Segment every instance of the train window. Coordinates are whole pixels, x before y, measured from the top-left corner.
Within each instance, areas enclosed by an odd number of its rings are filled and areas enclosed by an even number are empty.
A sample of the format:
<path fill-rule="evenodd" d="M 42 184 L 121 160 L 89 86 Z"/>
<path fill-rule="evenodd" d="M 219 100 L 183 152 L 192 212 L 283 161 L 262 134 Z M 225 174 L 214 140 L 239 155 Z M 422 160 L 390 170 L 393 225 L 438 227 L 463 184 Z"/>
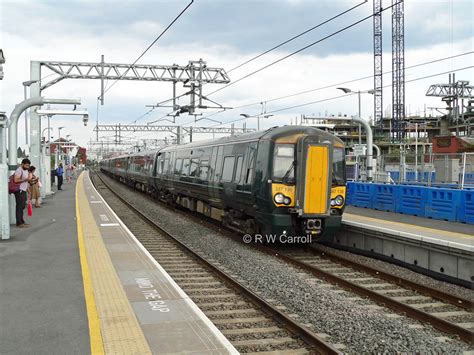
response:
<path fill-rule="evenodd" d="M 191 158 L 191 163 L 189 176 L 192 177 L 197 177 L 199 172 L 199 159 L 195 158 L 193 158 L 192 160 Z"/>
<path fill-rule="evenodd" d="M 226 182 L 232 181 L 234 169 L 235 156 L 226 156 L 228 157 L 224 157 L 224 161 L 222 175 L 221 181 L 228 181 Z"/>
<path fill-rule="evenodd" d="M 184 159 L 183 160 L 183 166 L 181 171 L 181 175 L 183 176 L 187 176 L 189 173 L 190 163 L 190 159 L 188 158 Z"/>
<path fill-rule="evenodd" d="M 334 147 L 333 152 L 332 181 L 333 185 L 345 185 L 345 161 L 344 148 L 335 148 Z"/>
<path fill-rule="evenodd" d="M 199 172 L 199 179 L 205 181 L 207 181 L 208 177 L 209 167 L 209 161 L 207 160 L 201 160 Z"/>
<path fill-rule="evenodd" d="M 164 161 L 162 174 L 166 174 L 168 172 L 169 164 L 169 160 L 167 157 Z"/>
<path fill-rule="evenodd" d="M 182 161 L 182 159 L 178 158 L 180 159 L 176 159 L 174 171 L 174 174 L 179 175 L 181 171 Z"/>
<path fill-rule="evenodd" d="M 280 181 L 285 180 L 285 182 L 290 182 L 294 181 L 295 173 L 295 167 L 294 144 L 276 144 L 275 147 L 273 165 L 273 179 Z"/>
<path fill-rule="evenodd" d="M 241 155 L 237 157 L 236 171 L 235 173 L 234 182 L 239 183 L 240 183 L 241 172 L 242 170 L 243 156 Z"/>

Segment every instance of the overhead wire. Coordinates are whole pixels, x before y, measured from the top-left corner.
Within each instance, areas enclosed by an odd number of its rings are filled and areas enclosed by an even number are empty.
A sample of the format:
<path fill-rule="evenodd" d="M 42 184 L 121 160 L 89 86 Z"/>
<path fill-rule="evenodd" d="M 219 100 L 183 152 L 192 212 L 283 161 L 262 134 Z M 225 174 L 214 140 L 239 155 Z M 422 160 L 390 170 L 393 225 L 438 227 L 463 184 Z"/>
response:
<path fill-rule="evenodd" d="M 253 57 L 234 67 L 226 72 L 229 73 L 257 59 L 279 48 L 312 31 L 334 20 L 335 19 L 344 15 L 364 4 L 369 0 L 365 0 L 360 3 L 346 10 L 341 12 L 322 22 L 294 36 Z M 205 117 L 206 119 L 215 114 L 212 114 Z M 154 123 L 153 121 L 148 123 Z"/>
<path fill-rule="evenodd" d="M 131 67 L 137 63 L 148 51 L 168 30 L 187 10 L 187 9 L 193 4 L 194 0 L 191 0 L 189 4 L 176 16 L 173 20 L 155 39 L 138 57 L 132 64 L 130 67 Z M 102 95 L 109 91 L 128 71 L 129 70 L 125 70 L 119 78 L 114 81 L 102 94 Z"/>
<path fill-rule="evenodd" d="M 301 48 L 262 67 L 254 71 L 249 73 L 238 79 L 220 88 L 215 90 L 210 93 L 206 94 L 207 97 L 221 91 L 237 83 L 266 69 L 303 51 L 330 38 L 351 28 L 356 26 L 361 23 L 373 17 L 376 13 L 371 13 L 371 14 L 340 29 L 335 31 L 328 35 Z M 402 0 L 380 10 L 383 12 L 399 4 Z"/>
<path fill-rule="evenodd" d="M 340 95 L 322 99 L 309 102 L 286 107 L 265 112 L 267 114 L 271 114 L 292 109 L 307 106 L 314 104 L 332 100 L 349 96 L 358 94 L 356 92 L 350 92 L 352 93 L 344 94 Z M 408 83 L 426 79 L 455 72 L 461 71 L 469 69 L 474 68 L 474 66 L 467 66 L 465 67 L 434 74 L 428 75 L 414 79 L 406 80 L 405 83 Z M 224 122 L 222 124 L 218 124 L 210 127 L 214 127 L 219 126 L 225 124 L 233 123 L 246 120 L 250 118 L 255 118 L 261 115 L 259 114 L 241 118 L 230 121 Z M 391 87 L 391 83 L 382 87 L 384 88 Z"/>
<path fill-rule="evenodd" d="M 373 78 L 373 75 L 366 76 L 346 81 L 328 85 L 295 93 L 275 98 L 263 100 L 249 104 L 242 105 L 235 108 L 235 109 L 258 105 L 262 102 L 270 102 L 288 98 L 326 89 L 333 87 L 347 84 L 359 81 Z M 442 61 L 455 58 L 474 53 L 474 51 L 471 51 L 463 53 L 433 60 L 405 67 L 405 70 L 426 65 L 431 64 Z M 384 75 L 392 73 L 392 70 L 381 73 Z"/>
<path fill-rule="evenodd" d="M 229 73 L 257 59 L 279 48 L 312 31 L 328 23 L 337 18 L 342 16 L 364 4 L 368 2 L 365 0 L 364 1 L 344 11 L 339 13 L 328 19 L 300 33 L 282 42 L 263 52 L 253 57 L 234 67 L 226 72 Z"/>
<path fill-rule="evenodd" d="M 300 37 L 328 23 L 332 21 L 337 18 L 342 16 L 364 4 L 368 2 L 366 0 L 344 11 L 339 13 L 324 21 L 296 35 L 261 53 L 247 60 L 233 68 L 227 71 L 229 73 L 257 59 L 275 50 L 276 49 L 281 47 L 286 44 L 291 42 Z M 162 119 L 162 117 L 156 121 L 148 122 L 148 124 L 154 123 Z M 207 118 L 213 115 L 213 114 L 205 117 Z M 171 99 L 166 101 L 173 100 Z"/>
<path fill-rule="evenodd" d="M 259 105 L 263 102 L 267 103 L 297 96 L 338 86 L 373 78 L 373 74 L 366 76 L 341 82 L 330 84 L 323 86 L 295 93 L 268 99 L 262 99 L 255 102 L 234 107 L 230 109 L 221 110 L 210 114 L 204 117 L 205 118 L 211 117 L 221 113 L 243 108 Z M 410 69 L 431 64 L 443 61 L 460 57 L 474 53 L 474 51 L 470 51 L 461 53 L 450 56 L 434 59 L 424 62 L 419 63 L 405 67 L 405 69 Z M 384 75 L 392 73 L 392 70 L 381 73 Z M 193 122 L 190 121 L 184 124 L 189 124 Z"/>
<path fill-rule="evenodd" d="M 132 64 L 129 69 L 125 70 L 120 76 L 120 77 L 113 82 L 110 86 L 106 87 L 104 91 L 98 98 L 98 100 L 116 84 L 119 80 L 123 78 L 130 68 L 138 62 L 148 51 L 170 28 L 187 10 L 194 2 L 194 0 L 191 0 L 188 4 L 168 25 L 155 39 L 136 59 Z M 155 108 L 153 108 L 140 116 L 131 123 L 136 123 L 138 120 L 151 113 Z M 97 117 L 99 110 L 97 107 Z"/>

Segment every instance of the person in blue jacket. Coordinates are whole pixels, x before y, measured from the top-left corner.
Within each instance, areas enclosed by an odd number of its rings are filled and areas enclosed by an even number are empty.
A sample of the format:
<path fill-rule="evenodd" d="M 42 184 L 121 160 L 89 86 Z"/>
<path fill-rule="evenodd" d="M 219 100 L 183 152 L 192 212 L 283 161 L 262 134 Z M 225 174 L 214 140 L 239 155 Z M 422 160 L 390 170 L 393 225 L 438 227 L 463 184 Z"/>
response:
<path fill-rule="evenodd" d="M 62 162 L 61 162 L 56 170 L 56 174 L 58 181 L 58 190 L 62 190 L 63 178 L 64 171 Z"/>

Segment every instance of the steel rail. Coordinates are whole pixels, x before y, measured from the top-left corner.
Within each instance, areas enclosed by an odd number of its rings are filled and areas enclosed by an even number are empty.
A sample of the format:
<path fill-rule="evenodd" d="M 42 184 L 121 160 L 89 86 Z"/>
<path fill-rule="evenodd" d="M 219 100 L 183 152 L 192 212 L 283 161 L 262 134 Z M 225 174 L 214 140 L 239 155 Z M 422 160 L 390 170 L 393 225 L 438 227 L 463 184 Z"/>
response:
<path fill-rule="evenodd" d="M 341 278 L 333 274 L 327 272 L 315 266 L 302 262 L 283 254 L 279 251 L 263 245 L 254 245 L 255 249 L 258 249 L 263 252 L 280 258 L 285 261 L 308 271 L 318 277 L 326 279 L 328 281 L 339 285 L 354 292 L 370 298 L 376 302 L 413 318 L 430 324 L 434 327 L 444 332 L 458 335 L 463 340 L 469 343 L 474 343 L 474 332 L 450 322 L 409 306 L 405 304 Z M 357 263 L 337 256 L 329 252 L 324 252 L 328 257 L 333 257 L 333 262 L 339 262 L 337 259 L 341 260 L 342 265 L 345 261 L 347 266 L 353 267 L 349 264 L 353 263 L 355 268 L 360 268 L 359 270 L 367 272 L 371 275 L 382 279 L 387 276 L 386 280 L 402 287 L 412 289 L 418 292 L 468 310 L 474 309 L 472 301 L 426 286 L 417 284 L 409 280 L 363 265 Z M 166 207 L 183 214 L 192 219 L 199 220 L 202 224 L 202 218 L 197 219 L 193 213 L 185 213 L 181 210 L 165 205 Z M 225 235 L 228 237 L 242 242 L 241 236 L 237 236 L 236 232 L 223 227 L 233 235 Z M 208 220 L 208 226 L 222 233 L 223 226 L 217 226 Z M 316 252 L 314 249 L 311 253 Z"/>
<path fill-rule="evenodd" d="M 405 278 L 382 271 L 375 268 L 343 257 L 329 251 L 320 250 L 317 246 L 310 246 L 305 249 L 311 253 L 352 268 L 369 274 L 405 288 L 408 288 L 431 297 L 467 310 L 474 310 L 474 302 L 468 299 L 457 296 L 450 293 L 443 292 L 438 289 L 414 282 Z"/>
<path fill-rule="evenodd" d="M 413 318 L 430 324 L 436 328 L 447 333 L 458 335 L 464 341 L 468 343 L 473 343 L 474 339 L 474 332 L 459 326 L 455 324 L 427 313 L 391 298 L 344 279 L 313 265 L 295 259 L 287 255 L 283 254 L 279 251 L 267 246 L 259 245 L 256 248 L 267 254 L 272 255 L 286 262 L 291 265 L 298 267 L 311 273 L 316 276 L 360 295 L 368 297 L 378 303 Z"/>
<path fill-rule="evenodd" d="M 98 173 L 94 173 L 108 189 L 123 203 L 154 229 L 163 234 L 181 247 L 185 251 L 197 259 L 218 275 L 225 282 L 242 294 L 263 311 L 269 315 L 278 323 L 302 340 L 319 353 L 324 354 L 343 354 L 340 351 L 319 337 L 305 326 L 296 322 L 248 288 L 221 270 L 175 237 L 162 226 L 147 216 L 125 199 L 116 191 L 106 183 Z M 92 181 L 95 186 L 94 179 Z"/>

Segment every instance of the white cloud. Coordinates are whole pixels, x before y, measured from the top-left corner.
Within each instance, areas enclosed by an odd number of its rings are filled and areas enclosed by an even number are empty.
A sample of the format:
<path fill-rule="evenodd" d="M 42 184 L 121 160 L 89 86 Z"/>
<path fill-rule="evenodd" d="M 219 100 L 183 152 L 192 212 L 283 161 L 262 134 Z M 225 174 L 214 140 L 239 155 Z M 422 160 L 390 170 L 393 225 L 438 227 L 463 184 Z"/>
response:
<path fill-rule="evenodd" d="M 4 66 L 5 78 L 0 87 L 0 107 L 9 113 L 23 97 L 22 81 L 29 79 L 30 60 L 89 61 L 98 62 L 101 54 L 105 54 L 106 61 L 127 63 L 132 62 L 162 28 L 161 23 L 138 19 L 115 29 L 107 28 L 93 35 L 81 21 L 66 19 L 50 19 L 40 14 L 29 23 L 29 35 L 21 31 L 12 32 L 0 27 L 0 38 L 7 61 Z M 255 102 L 257 105 L 216 115 L 211 118 L 226 122 L 240 118 L 240 113 L 257 114 L 262 111 L 259 102 L 272 98 L 371 75 L 373 71 L 372 53 L 344 54 L 326 56 L 316 50 L 310 54 L 299 54 L 209 97 L 224 105 L 234 107 Z M 171 83 L 118 82 L 105 96 L 106 105 L 100 108 L 100 122 L 128 123 L 147 111 L 144 105 L 155 103 L 171 97 Z M 231 68 L 256 54 L 243 53 L 237 49 L 226 44 L 214 43 L 204 46 L 185 42 L 164 45 L 158 42 L 139 63 L 174 64 L 187 64 L 188 60 L 204 59 L 209 66 Z M 44 91 L 44 95 L 50 97 L 81 97 L 91 114 L 89 126 L 84 128 L 82 122 L 69 118 L 55 118 L 52 122 L 54 127 L 67 126 L 65 130 L 74 140 L 83 145 L 94 135 L 92 131 L 96 117 L 96 98 L 99 94 L 100 82 L 96 80 L 65 80 Z M 353 96 L 280 112 L 271 118 L 261 121 L 262 128 L 278 124 L 287 124 L 301 114 L 347 113 L 355 114 L 357 110 L 357 99 Z M 451 45 L 436 45 L 406 49 L 406 66 L 467 51 L 472 51 L 472 40 L 454 41 Z M 406 84 L 407 111 L 422 110 L 425 103 L 429 106 L 439 106 L 442 102 L 435 98 L 426 98 L 424 94 L 430 83 L 448 81 L 445 76 Z M 342 94 L 335 87 L 266 104 L 267 112 L 307 102 L 320 100 Z M 407 80 L 472 64 L 473 55 L 406 71 Z M 285 52 L 275 52 L 231 73 L 231 78 L 235 80 L 252 71 L 283 56 Z M 362 95 L 362 110 L 364 116 L 372 116 L 373 98 L 369 95 Z M 374 86 L 371 79 L 343 85 L 355 90 L 366 90 Z M 170 109 L 158 109 L 138 123 L 142 123 L 159 118 Z M 460 73 L 456 77 L 474 81 L 473 70 Z M 390 53 L 384 53 L 384 72 L 391 69 Z M 391 91 L 388 87 L 384 92 L 384 107 L 391 102 Z M 193 121 L 193 117 L 182 116 L 176 120 L 181 124 Z M 218 85 L 206 85 L 204 92 L 208 93 L 218 88 Z M 249 119 L 247 125 L 255 128 L 257 119 Z M 215 123 L 201 120 L 197 125 L 214 125 Z M 24 139 L 21 119 L 19 143 Z M 391 75 L 385 75 L 384 84 L 391 83 Z M 346 38 L 343 34 L 338 40 L 342 47 Z M 26 20 L 16 12 L 16 21 Z M 143 138 L 163 135 L 143 134 Z M 237 122 L 237 126 L 241 127 L 243 122 Z"/>

